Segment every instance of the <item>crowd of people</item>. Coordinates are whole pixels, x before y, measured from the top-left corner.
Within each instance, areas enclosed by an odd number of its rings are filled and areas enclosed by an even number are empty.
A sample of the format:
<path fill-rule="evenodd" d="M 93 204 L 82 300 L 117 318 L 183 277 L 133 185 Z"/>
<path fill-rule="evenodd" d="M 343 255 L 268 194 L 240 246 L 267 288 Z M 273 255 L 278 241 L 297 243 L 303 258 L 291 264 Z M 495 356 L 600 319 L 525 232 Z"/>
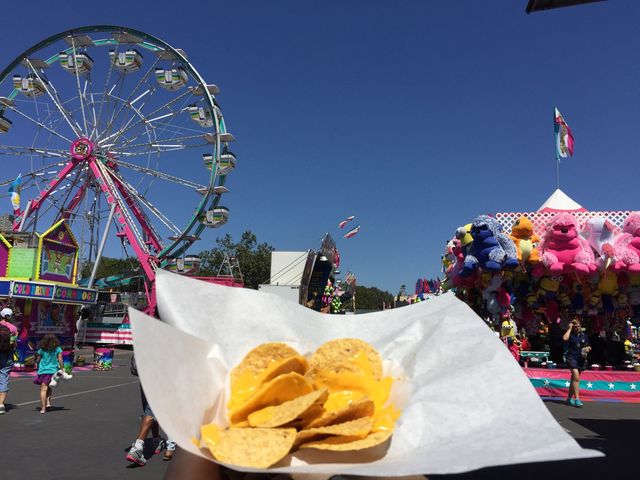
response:
<path fill-rule="evenodd" d="M 571 373 L 568 395 L 566 401 L 568 405 L 580 408 L 584 405 L 580 399 L 580 373 L 592 366 L 594 361 L 606 355 L 607 361 L 631 364 L 635 361 L 634 350 L 635 345 L 630 337 L 623 342 L 606 342 L 601 335 L 594 335 L 590 338 L 582 324 L 580 317 L 575 315 L 572 319 L 560 318 L 550 328 L 545 324 L 535 339 L 529 339 L 524 328 L 520 329 L 510 314 L 506 313 L 500 325 L 494 325 L 494 330 L 514 357 L 519 363 L 524 364 L 521 358 L 522 352 L 529 352 L 533 350 L 548 350 L 549 363 L 564 365 Z M 612 345 L 619 347 L 612 354 Z M 597 344 L 594 349 L 592 341 Z"/>
<path fill-rule="evenodd" d="M 52 395 L 52 381 L 56 373 L 64 370 L 62 351 L 59 341 L 54 334 L 46 334 L 40 339 L 35 352 L 35 364 L 36 374 L 33 383 L 39 386 L 40 406 L 40 413 L 44 414 L 51 409 Z M 16 345 L 18 332 L 17 327 L 12 323 L 13 311 L 8 308 L 3 308 L 0 313 L 0 416 L 6 413 L 5 401 L 9 390 L 10 373 L 14 364 L 14 353 Z"/>
<path fill-rule="evenodd" d="M 63 352 L 58 338 L 52 334 L 46 334 L 40 339 L 35 352 L 35 375 L 33 383 L 39 386 L 40 414 L 45 414 L 52 409 L 52 397 L 55 378 L 58 372 L 64 372 Z M 149 434 L 152 433 L 151 444 L 154 454 L 163 454 L 163 459 L 167 461 L 172 459 L 176 449 L 176 443 L 168 439 L 164 439 L 160 436 L 159 425 L 148 403 L 141 386 L 142 414 L 138 434 L 131 447 L 127 449 L 126 460 L 138 466 L 144 466 L 147 460 L 145 454 L 145 442 Z M 14 354 L 17 342 L 18 330 L 13 321 L 13 311 L 9 308 L 5 308 L 0 311 L 0 416 L 6 413 L 5 403 L 9 390 L 10 374 L 14 364 Z M 135 358 L 131 359 L 131 374 L 138 376 Z"/>

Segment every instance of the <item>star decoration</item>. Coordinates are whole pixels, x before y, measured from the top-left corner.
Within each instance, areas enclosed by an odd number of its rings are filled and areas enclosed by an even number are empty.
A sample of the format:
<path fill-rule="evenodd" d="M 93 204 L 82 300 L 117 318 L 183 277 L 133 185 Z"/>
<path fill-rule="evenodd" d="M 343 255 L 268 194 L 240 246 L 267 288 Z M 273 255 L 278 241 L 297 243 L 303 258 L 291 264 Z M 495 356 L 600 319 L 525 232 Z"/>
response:
<path fill-rule="evenodd" d="M 565 387 L 569 387 L 570 386 L 570 382 L 568 381 L 565 382 Z"/>
<path fill-rule="evenodd" d="M 635 390 L 636 388 L 636 384 L 630 384 L 630 386 L 631 390 Z"/>
<path fill-rule="evenodd" d="M 609 389 L 613 390 L 614 389 L 614 385 L 613 383 L 609 383 L 609 385 L 608 383 Z"/>
<path fill-rule="evenodd" d="M 549 381 L 548 379 L 544 379 L 544 385 L 547 386 L 551 383 Z"/>
<path fill-rule="evenodd" d="M 588 386 L 586 387 L 590 389 L 594 386 L 593 385 L 591 382 L 587 382 L 586 386 Z"/>

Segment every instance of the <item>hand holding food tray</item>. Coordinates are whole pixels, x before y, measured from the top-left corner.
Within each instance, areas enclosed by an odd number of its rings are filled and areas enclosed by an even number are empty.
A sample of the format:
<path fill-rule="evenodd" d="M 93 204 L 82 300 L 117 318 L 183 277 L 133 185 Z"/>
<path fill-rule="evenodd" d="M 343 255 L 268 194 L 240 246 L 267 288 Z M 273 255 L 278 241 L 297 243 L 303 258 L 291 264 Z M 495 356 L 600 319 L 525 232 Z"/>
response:
<path fill-rule="evenodd" d="M 139 372 L 148 400 L 163 428 L 183 449 L 238 470 L 260 472 L 394 476 L 461 472 L 496 465 L 602 456 L 600 452 L 582 449 L 554 420 L 511 355 L 473 311 L 450 294 L 417 305 L 364 315 L 344 316 L 324 315 L 263 292 L 217 286 L 159 271 L 157 285 L 161 322 L 134 311 L 130 312 Z M 348 338 L 361 340 L 372 346 L 383 361 L 383 377 L 393 378 L 389 401 L 400 413 L 390 439 L 372 448 L 345 452 L 304 448 L 288 454 L 268 469 L 237 466 L 216 459 L 209 449 L 200 449 L 201 427 L 215 423 L 222 432 L 230 425 L 227 405 L 230 399 L 232 371 L 252 349 L 266 343 L 286 344 L 305 358 L 327 342 Z M 329 429 L 302 434 L 324 439 L 334 436 Z M 369 425 L 363 420 L 351 427 L 360 437 Z M 305 429 L 293 427 L 297 436 Z M 242 424 L 239 428 L 262 428 Z"/>

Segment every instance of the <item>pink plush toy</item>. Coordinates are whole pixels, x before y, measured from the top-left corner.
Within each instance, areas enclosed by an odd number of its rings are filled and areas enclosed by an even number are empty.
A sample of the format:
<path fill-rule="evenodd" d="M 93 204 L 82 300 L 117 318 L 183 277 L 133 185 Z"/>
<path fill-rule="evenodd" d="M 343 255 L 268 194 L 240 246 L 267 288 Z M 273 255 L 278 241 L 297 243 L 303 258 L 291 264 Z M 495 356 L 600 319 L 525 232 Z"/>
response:
<path fill-rule="evenodd" d="M 640 272 L 640 212 L 635 212 L 630 214 L 623 224 L 623 233 L 616 239 L 614 251 L 616 261 L 613 268 L 617 271 L 627 271 L 636 273 Z"/>
<path fill-rule="evenodd" d="M 597 270 L 594 254 L 587 241 L 578 234 L 578 222 L 571 213 L 558 213 L 549 223 L 538 250 L 542 253 L 542 263 L 553 274 L 576 272 L 587 274 Z"/>

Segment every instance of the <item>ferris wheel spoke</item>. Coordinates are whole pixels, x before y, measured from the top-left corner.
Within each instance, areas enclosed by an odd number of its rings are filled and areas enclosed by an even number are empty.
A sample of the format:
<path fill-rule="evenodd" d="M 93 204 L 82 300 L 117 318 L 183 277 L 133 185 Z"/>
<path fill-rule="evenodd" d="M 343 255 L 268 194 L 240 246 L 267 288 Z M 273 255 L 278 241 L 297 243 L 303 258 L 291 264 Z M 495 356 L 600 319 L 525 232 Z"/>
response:
<path fill-rule="evenodd" d="M 67 151 L 60 149 L 53 149 L 34 147 L 18 146 L 0 145 L 0 155 L 9 156 L 17 155 L 28 156 L 32 156 L 36 155 L 43 158 L 61 158 L 68 159 L 69 155 Z"/>
<path fill-rule="evenodd" d="M 90 137 L 93 141 L 97 137 L 99 124 L 102 118 L 102 114 L 105 102 L 108 101 L 107 92 L 107 88 L 110 82 L 110 81 L 114 66 L 114 62 L 109 62 L 110 66 L 108 71 L 103 89 L 102 100 L 96 121 L 92 132 Z M 93 82 L 91 79 L 92 98 L 93 100 Z"/>
<path fill-rule="evenodd" d="M 203 138 L 203 131 L 187 127 L 167 123 L 159 122 L 157 125 L 161 128 L 154 128 L 154 132 L 157 136 L 164 132 L 174 134 L 163 140 L 167 141 L 171 141 L 185 139 Z M 108 145 L 110 147 L 115 147 L 119 149 L 141 146 L 131 144 L 146 133 L 144 131 L 129 140 L 121 144 L 116 143 Z M 172 115 L 168 114 L 156 119 L 166 118 Z M 194 135 L 185 136 L 186 133 L 194 133 Z M 180 135 L 184 135 L 181 137 L 177 137 Z M 197 145 L 201 147 L 205 145 Z"/>
<path fill-rule="evenodd" d="M 133 197 L 148 208 L 150 212 L 154 214 L 163 224 L 175 234 L 180 234 L 181 230 L 169 219 L 148 200 L 141 194 L 120 175 L 116 172 L 109 169 L 109 173 L 116 179 L 118 183 L 122 184 Z"/>
<path fill-rule="evenodd" d="M 125 167 L 134 170 L 138 172 L 147 174 L 163 180 L 166 180 L 180 185 L 198 190 L 207 189 L 204 185 L 188 180 L 162 172 L 130 163 L 118 160 L 117 164 L 121 167 Z"/>
<path fill-rule="evenodd" d="M 83 98 L 85 93 L 81 90 L 79 69 L 77 63 L 77 51 L 75 45 L 75 40 L 73 36 L 71 36 L 71 42 L 72 46 L 75 75 L 79 98 L 81 111 L 83 120 L 84 128 L 83 132 L 87 135 L 89 134 L 88 131 L 86 116 Z M 85 85 L 85 92 L 86 90 L 86 83 Z"/>
<path fill-rule="evenodd" d="M 149 142 L 127 145 L 128 149 L 132 149 L 142 147 L 150 147 L 160 149 L 164 148 L 171 149 L 181 149 L 193 147 L 201 147 L 207 144 L 204 140 L 203 133 L 199 135 L 189 135 L 167 139 L 166 140 L 174 143 L 166 143 L 161 140 L 155 143 L 149 143 Z M 192 140 L 194 139 L 199 139 L 203 140 L 203 144 L 192 145 L 188 145 L 184 143 L 179 143 L 188 140 Z M 106 147 L 117 147 L 117 145 L 103 145 Z M 131 152 L 136 154 L 141 152 Z"/>
<path fill-rule="evenodd" d="M 8 108 L 15 113 L 24 118 L 28 120 L 39 127 L 44 129 L 63 140 L 72 144 L 72 140 L 71 140 L 60 133 L 58 131 L 54 130 L 43 123 L 35 119 L 19 110 L 14 106 L 10 106 L 6 108 Z"/>
<path fill-rule="evenodd" d="M 113 124 L 120 114 L 131 101 L 136 93 L 138 89 L 146 80 L 155 67 L 161 59 L 159 55 L 158 57 L 149 68 L 142 77 L 136 86 L 132 91 L 129 96 L 122 104 L 119 110 L 112 117 L 110 121 L 105 128 L 103 133 L 108 133 Z M 99 134 L 95 141 L 98 142 L 102 138 L 102 134 Z"/>
<path fill-rule="evenodd" d="M 89 94 L 91 102 L 90 102 L 92 118 L 93 118 L 92 127 L 91 132 L 87 135 L 91 139 L 95 133 L 97 129 L 98 122 L 98 118 L 95 107 L 95 99 L 93 91 Z M 90 79 L 90 74 L 88 74 L 85 86 L 86 88 L 87 83 L 91 84 L 91 91 L 93 89 L 92 83 Z"/>
<path fill-rule="evenodd" d="M 104 146 L 105 142 L 113 139 L 113 142 L 109 145 L 112 145 L 129 130 L 129 125 L 135 120 L 136 116 L 132 116 L 123 127 L 122 127 L 117 131 L 105 138 L 96 143 L 100 146 Z M 144 119 L 144 116 L 141 111 L 132 106 L 131 105 L 132 110 L 136 113 L 138 118 Z M 145 125 L 147 132 L 148 134 L 148 125 Z M 144 122 L 148 124 L 150 122 Z"/>
<path fill-rule="evenodd" d="M 174 98 L 168 102 L 149 113 L 135 124 L 129 127 L 128 129 L 121 132 L 122 134 L 144 123 L 149 123 L 177 114 L 169 109 L 169 108 L 170 106 L 186 96 L 193 95 L 192 91 L 189 90 Z M 146 119 L 146 117 L 152 117 L 166 108 L 170 110 L 170 113 L 165 115 L 161 115 L 154 118 Z"/>
<path fill-rule="evenodd" d="M 51 82 L 47 81 L 45 82 L 33 66 L 30 60 L 26 59 L 27 64 L 33 73 L 42 85 L 47 94 L 58 109 L 61 114 L 65 119 L 71 128 L 75 135 L 79 137 L 81 136 L 80 127 L 76 121 L 72 122 L 72 118 L 69 113 L 63 107 L 56 97 L 58 98 L 57 91 Z M 51 89 L 57 94 L 55 96 L 52 94 Z M 77 123 L 75 127 L 73 123 Z"/>

